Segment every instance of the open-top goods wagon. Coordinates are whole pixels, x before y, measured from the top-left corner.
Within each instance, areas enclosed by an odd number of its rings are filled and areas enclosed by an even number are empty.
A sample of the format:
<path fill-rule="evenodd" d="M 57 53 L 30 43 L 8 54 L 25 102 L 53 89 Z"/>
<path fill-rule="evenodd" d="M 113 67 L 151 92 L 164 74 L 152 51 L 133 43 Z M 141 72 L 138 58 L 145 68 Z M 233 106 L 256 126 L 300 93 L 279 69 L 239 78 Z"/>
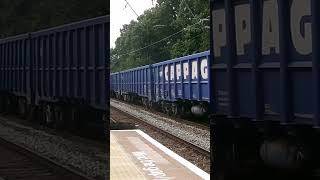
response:
<path fill-rule="evenodd" d="M 320 2 L 316 0 L 212 0 L 211 4 L 211 44 L 212 58 L 210 62 L 211 82 L 211 119 L 212 131 L 211 137 L 212 169 L 213 179 L 231 179 L 249 169 L 254 173 L 260 168 L 264 169 L 273 168 L 282 172 L 298 173 L 307 172 L 311 173 L 320 166 L 319 157 L 320 144 L 316 141 L 320 138 L 319 130 L 320 94 L 319 82 L 320 74 L 319 64 L 320 60 L 319 48 L 320 18 Z"/>
<path fill-rule="evenodd" d="M 151 70 L 152 70 L 150 65 L 146 65 L 146 66 L 139 67 L 119 72 L 119 78 L 120 83 L 119 83 L 123 98 L 126 101 L 130 101 L 132 102 L 141 100 L 142 103 L 145 104 L 147 103 L 148 97 L 151 97 L 151 88 L 152 90 L 151 83 Z"/>
<path fill-rule="evenodd" d="M 153 64 L 135 68 L 111 74 L 111 94 L 118 98 L 132 102 L 139 102 L 149 108 L 160 108 L 165 112 L 169 114 L 178 115 L 193 114 L 202 116 L 207 113 L 209 97 L 209 82 L 208 61 L 210 54 L 209 50 L 204 52 L 198 53 L 182 57 Z"/>
<path fill-rule="evenodd" d="M 174 114 L 183 114 L 192 113 L 196 115 L 202 115 L 206 113 L 208 108 L 209 94 L 209 82 L 208 61 L 210 53 L 208 50 L 204 52 L 198 53 L 154 64 L 152 64 L 154 84 L 153 85 L 154 91 L 153 89 L 154 95 L 152 101 L 155 103 L 160 104 L 165 112 L 170 112 Z"/>
<path fill-rule="evenodd" d="M 103 130 L 102 122 L 108 107 L 108 87 L 109 78 L 108 74 L 109 40 L 109 16 L 103 16 L 95 18 L 61 26 L 4 39 L 0 40 L 0 105 L 0 111 L 14 111 L 23 116 L 28 116 L 33 119 L 37 118 L 46 123 L 54 126 L 63 128 L 69 126 L 73 127 L 90 123 L 99 122 Z"/>

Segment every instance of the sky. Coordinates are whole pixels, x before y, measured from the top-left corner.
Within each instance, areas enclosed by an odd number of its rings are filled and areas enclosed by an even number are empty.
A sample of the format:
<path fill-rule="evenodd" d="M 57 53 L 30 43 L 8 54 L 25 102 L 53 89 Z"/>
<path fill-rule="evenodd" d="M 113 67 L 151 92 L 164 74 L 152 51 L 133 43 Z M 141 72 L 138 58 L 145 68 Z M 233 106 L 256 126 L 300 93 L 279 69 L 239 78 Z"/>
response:
<path fill-rule="evenodd" d="M 131 10 L 129 6 L 125 7 L 126 5 L 126 1 L 124 0 L 111 0 L 110 5 L 111 3 L 110 14 L 110 21 L 111 25 L 110 32 L 110 43 L 111 48 L 114 48 L 116 39 L 120 36 L 120 30 L 124 24 L 128 24 L 132 21 L 130 20 L 135 20 L 138 18 L 137 17 L 133 11 Z M 136 12 L 139 15 L 143 14 L 144 11 L 154 6 L 155 6 L 155 4 L 156 0 L 154 0 L 153 4 L 152 5 L 152 0 L 127 0 L 128 2 Z"/>

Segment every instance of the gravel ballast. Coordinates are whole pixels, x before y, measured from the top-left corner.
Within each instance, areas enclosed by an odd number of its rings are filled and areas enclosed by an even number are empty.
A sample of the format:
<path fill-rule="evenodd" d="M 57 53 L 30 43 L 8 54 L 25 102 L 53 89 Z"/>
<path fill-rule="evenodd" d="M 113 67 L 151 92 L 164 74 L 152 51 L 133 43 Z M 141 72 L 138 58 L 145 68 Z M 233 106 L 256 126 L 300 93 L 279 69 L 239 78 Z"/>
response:
<path fill-rule="evenodd" d="M 78 142 L 74 142 L 67 139 L 38 130 L 8 120 L 4 118 L 0 118 L 0 136 L 5 139 L 9 141 L 34 151 L 50 159 L 58 162 L 68 167 L 86 174 L 94 178 L 100 179 L 104 179 L 108 173 L 107 170 L 108 164 L 106 151 L 98 148 L 90 147 L 84 143 Z"/>
<path fill-rule="evenodd" d="M 167 118 L 161 116 L 136 107 L 131 105 L 126 104 L 116 100 L 112 99 L 110 102 L 110 105 L 133 116 L 153 125 L 178 137 L 186 141 L 194 144 L 208 151 L 210 150 L 210 132 L 211 131 L 202 129 L 182 123 L 176 121 L 171 119 Z"/>

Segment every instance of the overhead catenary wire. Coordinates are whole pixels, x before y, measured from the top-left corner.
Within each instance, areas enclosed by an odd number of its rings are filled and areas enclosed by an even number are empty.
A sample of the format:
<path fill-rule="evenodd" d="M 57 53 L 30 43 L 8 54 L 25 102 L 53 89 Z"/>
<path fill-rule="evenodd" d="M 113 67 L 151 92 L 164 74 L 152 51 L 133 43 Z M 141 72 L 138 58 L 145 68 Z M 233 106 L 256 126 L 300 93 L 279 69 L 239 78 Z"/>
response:
<path fill-rule="evenodd" d="M 198 38 L 202 33 L 200 33 L 194 36 L 193 38 L 189 39 L 192 40 Z M 120 61 L 117 61 L 114 64 L 111 64 L 111 66 L 116 66 L 117 64 L 120 63 Z M 110 61 L 113 62 L 113 61 Z M 112 59 L 111 59 L 112 60 Z"/>
<path fill-rule="evenodd" d="M 166 40 L 181 33 L 188 28 L 192 27 L 197 24 L 202 23 L 202 19 L 199 18 L 199 21 L 196 23 L 192 25 L 190 25 L 177 32 L 170 35 L 162 39 L 148 45 L 138 49 L 134 50 L 130 52 L 118 55 L 117 58 L 137 52 L 150 47 Z M 186 1 L 187 0 L 182 0 L 180 4 L 185 3 L 185 4 L 192 15 L 196 20 L 196 16 L 195 15 Z M 124 1 L 127 3 L 127 4 L 137 16 L 138 16 L 138 15 L 127 0 Z"/>
<path fill-rule="evenodd" d="M 133 12 L 134 12 L 137 17 L 139 17 L 138 13 L 136 12 L 127 0 L 123 0 L 126 2 L 126 7 L 128 5 Z"/>
<path fill-rule="evenodd" d="M 148 45 L 135 50 L 131 51 L 127 53 L 121 54 L 117 56 L 119 58 L 123 56 L 131 54 L 142 50 L 150 47 L 155 45 L 168 39 L 181 33 L 189 28 L 194 26 L 202 22 L 201 20 L 196 23 L 192 25 L 190 25 L 177 32 L 174 33 L 159 40 Z"/>

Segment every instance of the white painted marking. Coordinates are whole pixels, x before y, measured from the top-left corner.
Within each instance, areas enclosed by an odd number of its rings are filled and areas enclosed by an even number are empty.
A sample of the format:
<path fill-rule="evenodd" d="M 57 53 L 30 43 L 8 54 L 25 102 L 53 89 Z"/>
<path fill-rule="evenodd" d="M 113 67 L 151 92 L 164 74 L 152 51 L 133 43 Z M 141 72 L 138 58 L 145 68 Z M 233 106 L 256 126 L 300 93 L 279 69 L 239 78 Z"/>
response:
<path fill-rule="evenodd" d="M 110 130 L 113 131 L 123 131 L 121 132 L 129 131 L 133 131 L 138 133 L 139 134 L 152 144 L 164 152 L 171 157 L 177 161 L 202 178 L 206 180 L 210 180 L 210 175 L 190 162 L 180 156 L 163 145 L 158 142 L 148 135 L 142 131 L 138 129 L 134 129 L 130 130 Z"/>
<path fill-rule="evenodd" d="M 210 175 L 196 166 L 180 156 L 163 145 L 158 142 L 142 131 L 140 130 L 135 130 L 135 131 L 151 143 L 164 152 L 171 157 L 177 161 L 202 178 L 206 180 L 210 180 Z M 134 131 L 133 129 L 132 131 Z"/>
<path fill-rule="evenodd" d="M 132 131 L 137 132 L 139 130 L 137 129 L 129 129 L 127 130 L 109 130 L 112 131 L 116 131 L 123 132 Z"/>

